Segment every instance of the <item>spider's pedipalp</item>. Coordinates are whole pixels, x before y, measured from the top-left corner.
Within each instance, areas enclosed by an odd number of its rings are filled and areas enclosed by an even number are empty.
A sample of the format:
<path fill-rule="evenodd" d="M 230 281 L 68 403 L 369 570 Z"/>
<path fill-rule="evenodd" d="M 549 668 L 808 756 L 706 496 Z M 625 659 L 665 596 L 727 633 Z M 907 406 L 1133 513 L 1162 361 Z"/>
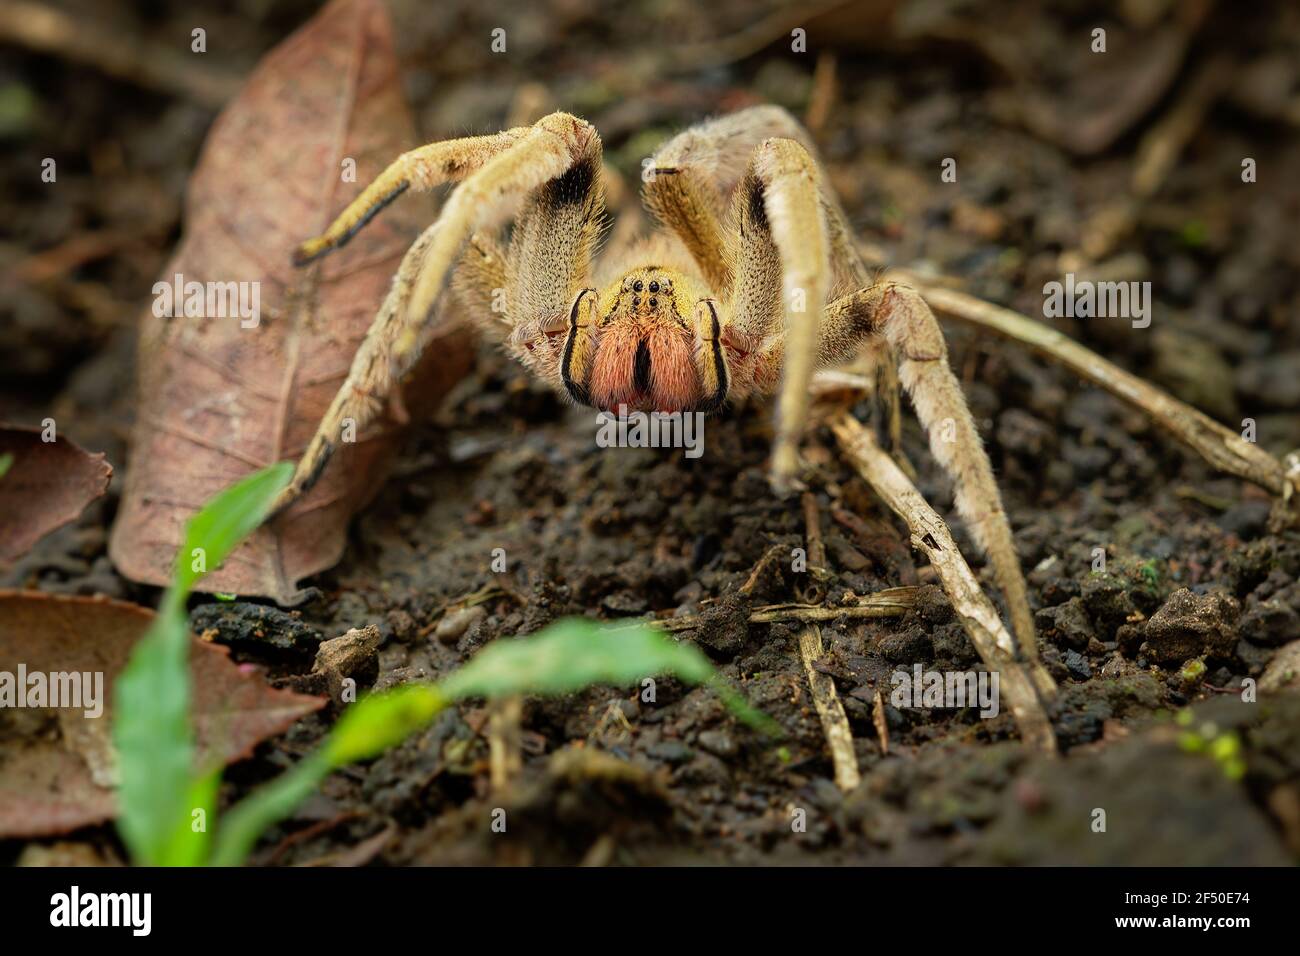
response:
<path fill-rule="evenodd" d="M 574 401 L 582 405 L 590 405 L 591 401 L 587 384 L 591 365 L 598 318 L 599 301 L 596 289 L 583 289 L 570 309 L 569 327 L 560 365 L 560 377 L 567 391 Z"/>
<path fill-rule="evenodd" d="M 696 363 L 702 397 L 695 409 L 709 414 L 721 408 L 727 398 L 730 389 L 731 377 L 724 347 L 718 303 L 712 299 L 702 299 L 697 304 L 694 320 L 697 344 Z"/>

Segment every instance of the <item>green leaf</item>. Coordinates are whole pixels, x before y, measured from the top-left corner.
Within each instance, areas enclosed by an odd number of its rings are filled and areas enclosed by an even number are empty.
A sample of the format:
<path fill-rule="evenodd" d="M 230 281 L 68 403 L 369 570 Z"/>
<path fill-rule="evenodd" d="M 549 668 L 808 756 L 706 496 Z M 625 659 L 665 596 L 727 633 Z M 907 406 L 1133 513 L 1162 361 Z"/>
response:
<path fill-rule="evenodd" d="M 215 496 L 190 522 L 177 562 L 175 588 L 188 591 L 203 573 L 219 566 L 233 550 L 265 520 L 276 498 L 292 477 L 294 466 L 291 462 L 281 462 L 253 474 Z M 202 553 L 204 571 L 194 571 L 196 550 Z"/>
<path fill-rule="evenodd" d="M 0 455 L 0 479 L 11 469 L 14 459 L 13 453 L 4 453 Z"/>
<path fill-rule="evenodd" d="M 200 866 L 207 863 L 212 842 L 211 829 L 216 824 L 217 798 L 222 776 L 222 768 L 220 764 L 192 779 L 186 801 L 185 812 L 171 838 L 164 847 L 161 866 Z M 202 816 L 195 816 L 200 810 Z"/>
<path fill-rule="evenodd" d="M 163 865 L 177 829 L 183 822 L 194 769 L 194 744 L 189 712 L 191 699 L 188 669 L 188 627 L 184 615 L 173 606 L 162 609 L 115 683 L 113 734 L 119 780 L 117 796 L 119 805 L 118 829 L 135 862 L 150 865 Z"/>
<path fill-rule="evenodd" d="M 525 693 L 552 695 L 572 692 L 592 684 L 628 685 L 650 676 L 674 675 L 690 683 L 704 683 L 714 675 L 713 667 L 696 647 L 678 643 L 660 631 L 649 627 L 609 628 L 585 619 L 573 618 L 557 622 L 536 635 L 518 639 L 498 639 L 440 684 L 447 695 L 455 699 L 477 696 L 488 697 Z"/>
<path fill-rule="evenodd" d="M 381 694 L 368 695 L 349 707 L 332 732 L 324 748 L 330 766 L 339 767 L 357 761 L 373 758 L 429 723 L 451 701 L 438 687 L 426 684 L 409 684 Z"/>
<path fill-rule="evenodd" d="M 222 820 L 218 829 L 211 862 L 214 866 L 238 866 L 244 861 L 263 831 L 286 817 L 315 790 L 331 771 L 350 763 L 375 757 L 430 722 L 450 701 L 437 687 L 427 684 L 409 684 L 384 693 L 367 695 L 349 707 L 322 746 L 292 769 L 259 789 L 235 806 Z"/>
<path fill-rule="evenodd" d="M 301 761 L 292 769 L 282 774 L 244 799 L 223 816 L 217 830 L 209 863 L 214 866 L 238 866 L 242 864 L 265 829 L 286 817 L 313 792 L 334 768 L 322 748 Z"/>
<path fill-rule="evenodd" d="M 135 862 L 152 865 L 202 861 L 207 848 L 206 835 L 191 831 L 191 810 L 198 808 L 214 813 L 219 771 L 196 777 L 194 736 L 190 713 L 189 628 L 184 609 L 190 589 L 203 572 L 194 570 L 190 558 L 195 548 L 203 549 L 208 567 L 215 567 L 263 521 L 278 493 L 289 483 L 294 467 L 286 462 L 258 472 L 217 495 L 190 521 L 178 560 L 176 579 L 163 598 L 156 619 L 136 647 L 114 686 L 113 736 L 118 770 L 119 831 Z"/>
<path fill-rule="evenodd" d="M 532 637 L 498 640 L 477 654 L 470 662 L 437 685 L 409 684 L 384 693 L 369 695 L 349 707 L 322 747 L 291 770 L 249 796 L 227 814 L 218 828 L 212 860 L 214 865 L 230 866 L 242 864 L 263 830 L 289 815 L 332 770 L 352 762 L 373 758 L 432 721 L 453 700 L 468 697 L 497 697 L 521 694 L 564 694 L 595 684 L 628 685 L 652 676 L 673 675 L 690 683 L 710 685 L 740 718 L 770 733 L 779 726 L 718 678 L 711 664 L 697 648 L 676 641 L 652 627 L 610 628 L 577 618 L 557 622 Z"/>

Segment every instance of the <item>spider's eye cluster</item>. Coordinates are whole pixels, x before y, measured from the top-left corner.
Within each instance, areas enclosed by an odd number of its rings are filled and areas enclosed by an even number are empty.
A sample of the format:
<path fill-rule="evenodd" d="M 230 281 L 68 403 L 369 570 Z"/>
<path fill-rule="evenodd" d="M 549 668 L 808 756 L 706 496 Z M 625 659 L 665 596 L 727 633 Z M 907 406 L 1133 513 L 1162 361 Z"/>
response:
<path fill-rule="evenodd" d="M 624 290 L 636 293 L 633 297 L 632 302 L 633 307 L 639 307 L 643 300 L 642 293 L 648 291 L 651 295 L 647 304 L 652 308 L 657 308 L 659 303 L 658 294 L 671 294 L 672 284 L 668 278 L 655 278 L 647 280 L 628 277 L 624 282 L 623 286 Z"/>

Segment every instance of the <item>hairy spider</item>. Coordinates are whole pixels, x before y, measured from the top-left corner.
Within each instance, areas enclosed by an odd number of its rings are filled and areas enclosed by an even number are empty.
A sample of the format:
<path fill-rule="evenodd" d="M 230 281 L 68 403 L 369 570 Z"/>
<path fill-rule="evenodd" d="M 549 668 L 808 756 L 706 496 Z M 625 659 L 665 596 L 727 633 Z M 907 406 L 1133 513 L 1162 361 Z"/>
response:
<path fill-rule="evenodd" d="M 780 393 L 771 470 L 777 489 L 793 486 L 798 466 L 797 446 L 808 416 L 813 371 L 889 345 L 937 460 L 954 477 L 957 507 L 990 559 L 1022 652 L 1034 647 L 1032 622 L 1011 533 L 986 453 L 948 360 L 945 340 L 927 304 L 905 284 L 875 280 L 861 261 L 840 205 L 824 183 L 809 135 L 785 110 L 765 105 L 716 119 L 678 133 L 657 152 L 647 169 L 644 198 L 663 230 L 595 257 L 606 219 L 601 139 L 590 123 L 558 111 L 525 128 L 425 145 L 402 155 L 359 195 L 321 236 L 301 244 L 294 257 L 300 266 L 340 247 L 399 194 L 459 181 L 436 220 L 408 251 L 377 317 L 279 504 L 284 507 L 310 486 L 326 463 L 348 419 L 360 429 L 377 416 L 396 385 L 419 357 L 434 304 L 450 283 L 480 324 L 495 333 L 527 368 L 576 402 L 605 410 L 710 411 L 750 394 Z M 505 217 L 516 212 L 507 248 L 498 237 Z"/>

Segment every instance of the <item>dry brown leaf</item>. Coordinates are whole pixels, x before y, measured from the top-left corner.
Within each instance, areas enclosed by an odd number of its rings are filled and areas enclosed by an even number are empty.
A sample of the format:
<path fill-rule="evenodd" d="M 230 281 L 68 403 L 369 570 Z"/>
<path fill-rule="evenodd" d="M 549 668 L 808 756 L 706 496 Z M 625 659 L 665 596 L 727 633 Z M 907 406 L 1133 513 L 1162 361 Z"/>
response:
<path fill-rule="evenodd" d="M 0 456 L 13 455 L 10 466 L 0 479 L 0 568 L 21 557 L 43 536 L 75 519 L 89 503 L 103 495 L 108 486 L 112 470 L 102 453 L 90 454 L 64 437 L 45 443 L 40 429 L 0 425 Z"/>
<path fill-rule="evenodd" d="M 161 280 L 181 274 L 186 282 L 259 282 L 261 314 L 257 326 L 244 328 L 240 318 L 144 317 L 140 351 L 141 392 L 130 467 L 109 553 L 122 575 L 159 586 L 168 582 L 185 523 L 211 495 L 258 468 L 298 458 L 344 378 L 404 252 L 430 214 L 418 199 L 404 199 L 363 231 L 341 252 L 306 270 L 290 267 L 291 251 L 304 237 L 319 233 L 367 182 L 414 142 L 413 121 L 401 89 L 388 15 L 379 0 L 336 0 L 268 55 L 214 125 L 188 189 L 185 238 Z M 299 601 L 298 580 L 332 566 L 342 556 L 348 519 L 378 490 L 394 452 L 399 428 L 381 423 L 340 448 L 312 492 L 256 534 L 199 584 L 202 590 L 266 596 L 288 605 Z M 467 337 L 460 330 L 442 333 L 426 352 L 427 362 L 412 376 L 422 393 L 405 397 L 409 408 L 426 407 L 464 373 L 471 359 Z M 355 182 L 342 180 L 347 160 L 355 160 Z"/>
<path fill-rule="evenodd" d="M 111 749 L 111 706 L 113 684 L 135 644 L 152 622 L 155 613 L 139 606 L 110 599 L 0 590 L 0 670 L 15 674 L 21 662 L 28 672 L 103 672 L 103 715 L 88 719 L 82 709 L 0 708 L 0 837 L 53 835 L 111 819 L 114 814 Z M 283 731 L 299 718 L 325 705 L 321 698 L 270 688 L 253 669 L 231 662 L 227 648 L 196 640 L 192 642 L 193 705 L 200 763 L 218 754 L 225 764 L 249 756 L 258 742 Z"/>

